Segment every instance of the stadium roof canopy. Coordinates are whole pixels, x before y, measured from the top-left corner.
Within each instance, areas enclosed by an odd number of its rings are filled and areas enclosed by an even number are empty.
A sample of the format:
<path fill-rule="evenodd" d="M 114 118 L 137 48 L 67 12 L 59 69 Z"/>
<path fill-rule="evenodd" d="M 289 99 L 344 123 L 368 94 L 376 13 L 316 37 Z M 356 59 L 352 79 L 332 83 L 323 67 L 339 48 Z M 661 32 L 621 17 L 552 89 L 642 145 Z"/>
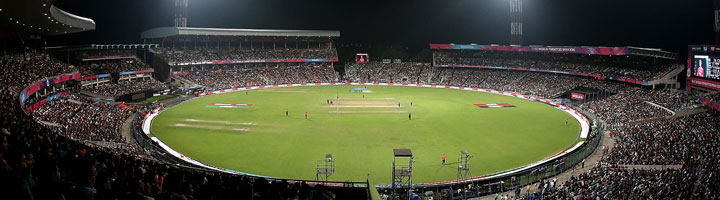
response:
<path fill-rule="evenodd" d="M 0 2 L 0 26 L 4 29 L 19 32 L 52 35 L 56 35 L 79 32 L 91 30 L 95 30 L 95 22 L 91 19 L 74 15 L 52 5 L 53 0 L 4 0 Z"/>
<path fill-rule="evenodd" d="M 467 44 L 456 44 L 452 43 L 450 44 L 430 44 L 430 49 L 443 50 L 474 50 L 497 51 L 537 52 L 548 53 L 568 53 L 594 55 L 626 55 L 643 56 L 668 59 L 678 59 L 678 54 L 653 48 L 625 47 L 599 47 L 577 46 L 541 46 L 537 45 L 525 46 L 517 46 L 513 45 L 509 46 L 501 45 L 489 45 Z"/>
<path fill-rule="evenodd" d="M 340 31 L 326 30 L 286 30 L 264 29 L 238 29 L 216 28 L 205 28 L 183 27 L 160 27 L 144 31 L 141 35 L 141 39 L 146 39 L 161 38 L 177 36 L 247 36 L 270 37 L 340 37 Z"/>
<path fill-rule="evenodd" d="M 134 50 L 141 49 L 156 48 L 160 45 L 156 44 L 89 44 L 85 45 L 61 46 L 45 47 L 46 50 L 51 51 L 95 51 L 116 50 Z"/>

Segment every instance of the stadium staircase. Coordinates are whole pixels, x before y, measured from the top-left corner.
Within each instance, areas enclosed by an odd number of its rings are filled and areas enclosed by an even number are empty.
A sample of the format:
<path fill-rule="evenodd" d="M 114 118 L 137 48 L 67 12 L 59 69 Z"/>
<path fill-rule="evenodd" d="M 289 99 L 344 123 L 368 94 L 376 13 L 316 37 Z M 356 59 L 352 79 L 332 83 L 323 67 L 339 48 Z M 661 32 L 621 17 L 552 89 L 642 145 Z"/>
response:
<path fill-rule="evenodd" d="M 710 109 L 704 106 L 699 106 L 675 112 L 668 109 L 659 105 L 649 102 L 644 102 L 655 106 L 657 106 L 670 112 L 671 112 L 672 115 L 671 115 L 660 117 L 645 119 L 632 122 L 634 124 L 639 124 L 662 120 L 671 119 L 688 116 L 701 113 L 704 112 L 711 110 Z"/>
<path fill-rule="evenodd" d="M 674 88 L 676 89 L 680 87 L 680 84 L 677 79 L 678 75 L 685 69 L 684 66 L 677 66 L 676 68 L 667 73 L 662 77 L 658 79 L 654 80 L 648 82 L 648 85 L 652 86 L 654 90 L 657 85 L 665 85 L 670 87 L 664 87 L 666 88 Z"/>
<path fill-rule="evenodd" d="M 179 76 L 173 76 L 175 75 L 171 76 L 171 82 L 177 83 L 183 87 L 184 88 L 190 88 L 199 87 L 202 85 L 199 85 L 188 80 Z"/>
<path fill-rule="evenodd" d="M 675 118 L 693 115 L 696 114 L 708 111 L 711 110 L 707 107 L 703 106 L 700 106 L 696 107 L 679 111 L 676 112 L 675 115 L 674 115 L 669 118 Z"/>

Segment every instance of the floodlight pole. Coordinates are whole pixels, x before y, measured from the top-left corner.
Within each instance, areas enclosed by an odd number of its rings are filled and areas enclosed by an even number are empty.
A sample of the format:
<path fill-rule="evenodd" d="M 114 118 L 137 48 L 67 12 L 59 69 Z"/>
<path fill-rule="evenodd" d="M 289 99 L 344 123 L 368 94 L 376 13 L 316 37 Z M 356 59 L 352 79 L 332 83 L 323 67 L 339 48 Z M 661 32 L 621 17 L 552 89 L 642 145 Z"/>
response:
<path fill-rule="evenodd" d="M 175 26 L 178 27 L 187 27 L 187 20 L 188 12 L 187 14 L 188 2 L 190 0 L 175 0 Z"/>
<path fill-rule="evenodd" d="M 511 28 L 511 40 L 510 45 L 522 45 L 523 35 L 523 22 L 522 18 L 523 14 L 523 0 L 510 0 L 510 10 L 511 24 L 510 22 Z"/>

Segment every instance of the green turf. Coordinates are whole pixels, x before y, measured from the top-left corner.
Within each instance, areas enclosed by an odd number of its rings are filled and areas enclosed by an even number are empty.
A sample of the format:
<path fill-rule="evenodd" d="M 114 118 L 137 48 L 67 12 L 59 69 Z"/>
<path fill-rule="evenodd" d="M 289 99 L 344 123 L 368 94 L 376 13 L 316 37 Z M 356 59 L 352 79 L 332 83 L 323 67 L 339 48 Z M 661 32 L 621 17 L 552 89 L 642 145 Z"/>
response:
<path fill-rule="evenodd" d="M 573 117 L 548 105 L 516 98 L 485 93 L 449 89 L 391 86 L 369 86 L 365 100 L 359 93 L 348 93 L 352 89 L 360 86 L 309 86 L 305 87 L 277 88 L 250 91 L 248 96 L 243 92 L 228 93 L 202 97 L 178 105 L 165 111 L 156 118 L 152 125 L 152 133 L 174 149 L 192 158 L 218 167 L 267 176 L 298 179 L 315 179 L 315 161 L 323 159 L 326 153 L 332 153 L 336 162 L 335 175 L 329 180 L 338 181 L 365 181 L 368 173 L 372 175 L 376 183 L 382 184 L 391 182 L 392 148 L 411 148 L 415 157 L 413 182 L 427 182 L 457 179 L 456 163 L 461 150 L 466 150 L 472 155 L 471 170 L 474 176 L 497 172 L 525 165 L 553 155 L 573 145 L 580 129 L 577 121 L 571 120 L 570 126 L 566 127 L 564 121 Z M 334 114 L 327 111 L 342 110 L 398 110 L 394 108 L 333 108 L 326 105 L 326 99 L 335 98 L 337 93 L 343 101 L 384 101 L 402 104 L 401 111 L 411 111 L 413 119 L 408 121 L 408 114 Z M 247 109 L 237 109 L 205 107 L 211 103 L 254 104 Z M 513 108 L 479 108 L 473 105 L 478 103 L 508 103 L 518 106 Z M 254 122 L 258 125 L 236 124 L 226 124 L 192 121 L 186 119 L 194 119 L 239 122 Z M 442 153 L 447 155 L 447 166 L 439 164 Z M 248 131 L 228 130 L 217 129 L 248 128 Z M 303 112 L 309 112 L 309 120 L 304 119 Z M 291 116 L 285 117 L 285 109 L 289 109 Z M 182 128 L 175 124 L 186 124 Z M 413 100 L 414 106 L 407 105 Z"/>

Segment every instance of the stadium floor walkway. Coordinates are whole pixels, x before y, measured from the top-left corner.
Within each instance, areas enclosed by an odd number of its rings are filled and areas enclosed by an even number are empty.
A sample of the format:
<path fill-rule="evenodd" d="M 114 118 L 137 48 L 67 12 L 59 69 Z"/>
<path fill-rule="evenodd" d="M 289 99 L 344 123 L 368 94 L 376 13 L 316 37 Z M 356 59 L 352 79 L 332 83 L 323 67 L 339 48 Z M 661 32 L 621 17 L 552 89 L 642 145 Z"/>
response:
<path fill-rule="evenodd" d="M 571 176 L 575 175 L 576 176 L 583 173 L 587 172 L 594 167 L 596 162 L 600 161 L 604 153 L 601 147 L 605 146 L 609 149 L 614 148 L 614 140 L 610 137 L 609 132 L 606 131 L 603 136 L 601 143 L 595 150 L 592 154 L 585 159 L 584 169 L 580 163 L 576 165 L 573 169 L 570 169 L 554 177 L 551 177 L 545 180 L 552 180 L 552 178 L 557 178 L 557 183 L 563 183 L 568 180 Z M 507 195 L 509 199 L 515 195 L 513 190 L 503 193 L 499 193 L 498 199 L 502 199 L 503 195 Z M 495 195 L 494 194 L 471 199 L 478 200 L 490 200 L 495 199 Z M 535 183 L 530 185 L 530 193 L 538 191 L 539 183 Z M 524 189 L 527 187 L 523 187 L 520 194 L 525 194 L 528 192 Z"/>

